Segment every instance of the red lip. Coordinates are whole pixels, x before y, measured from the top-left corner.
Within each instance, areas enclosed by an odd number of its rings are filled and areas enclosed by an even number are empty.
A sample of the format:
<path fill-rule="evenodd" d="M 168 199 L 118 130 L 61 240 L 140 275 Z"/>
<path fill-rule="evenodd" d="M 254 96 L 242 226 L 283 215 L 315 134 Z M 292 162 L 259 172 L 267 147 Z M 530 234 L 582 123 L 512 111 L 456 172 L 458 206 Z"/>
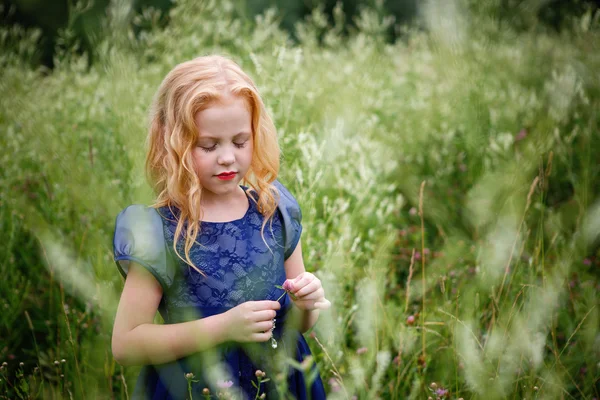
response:
<path fill-rule="evenodd" d="M 237 173 L 233 171 L 228 171 L 230 172 L 225 172 L 218 175 L 216 176 L 227 176 L 234 175 Z"/>
<path fill-rule="evenodd" d="M 217 177 L 218 179 L 223 180 L 229 180 L 234 179 L 237 173 L 235 172 L 227 172 L 217 175 Z"/>

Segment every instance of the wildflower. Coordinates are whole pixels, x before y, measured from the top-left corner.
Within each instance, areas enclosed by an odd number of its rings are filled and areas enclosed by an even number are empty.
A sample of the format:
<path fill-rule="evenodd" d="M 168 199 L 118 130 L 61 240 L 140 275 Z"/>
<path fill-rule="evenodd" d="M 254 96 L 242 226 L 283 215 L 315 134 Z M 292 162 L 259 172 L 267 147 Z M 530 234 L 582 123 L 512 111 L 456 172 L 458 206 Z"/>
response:
<path fill-rule="evenodd" d="M 217 386 L 222 389 L 229 388 L 233 385 L 233 382 L 229 380 L 227 381 L 220 380 L 217 382 Z"/>
<path fill-rule="evenodd" d="M 409 211 L 409 215 L 413 216 L 417 214 L 417 211 L 415 207 L 412 207 Z"/>
<path fill-rule="evenodd" d="M 185 377 L 187 380 L 192 379 L 194 378 L 194 374 L 190 372 L 188 373 L 187 374 L 186 372 Z"/>
<path fill-rule="evenodd" d="M 66 360 L 65 359 L 61 359 L 61 363 L 66 363 Z"/>
<path fill-rule="evenodd" d="M 3 362 L 2 365 L 3 366 L 5 367 L 9 365 L 8 364 L 7 362 Z"/>
<path fill-rule="evenodd" d="M 330 378 L 329 383 L 329 384 L 331 387 L 332 392 L 339 392 L 339 391 L 341 388 L 339 384 L 335 378 Z"/>
<path fill-rule="evenodd" d="M 19 365 L 20 367 L 24 367 L 24 363 L 22 362 L 20 362 Z"/>
<path fill-rule="evenodd" d="M 203 395 L 206 396 L 210 395 L 210 390 L 206 387 L 205 387 L 202 392 Z"/>
<path fill-rule="evenodd" d="M 430 385 L 431 389 L 436 390 L 438 386 L 437 386 L 436 382 L 432 382 Z"/>
<path fill-rule="evenodd" d="M 262 372 L 260 369 L 256 370 L 255 375 L 255 376 L 259 378 L 263 376 L 262 375 L 263 371 Z"/>
<path fill-rule="evenodd" d="M 514 138 L 514 142 L 518 142 L 526 138 L 526 137 L 528 133 L 526 129 L 524 128 L 523 128 L 516 134 Z"/>
<path fill-rule="evenodd" d="M 583 264 L 587 266 L 588 266 L 592 264 L 591 259 L 587 258 L 586 258 L 583 260 Z"/>
<path fill-rule="evenodd" d="M 59 361 L 55 360 L 54 363 L 54 365 L 58 366 L 59 365 Z"/>
<path fill-rule="evenodd" d="M 356 354 L 361 355 L 367 352 L 368 351 L 367 347 L 362 347 L 356 350 Z"/>
<path fill-rule="evenodd" d="M 533 389 L 534 391 L 538 391 L 540 389 L 536 386 L 534 386 Z"/>
<path fill-rule="evenodd" d="M 448 395 L 448 391 L 447 389 L 439 388 L 435 391 L 435 394 L 439 397 L 444 397 Z"/>
<path fill-rule="evenodd" d="M 407 317 L 407 321 L 406 321 L 408 325 L 413 325 L 415 321 L 415 319 L 414 315 L 411 315 Z"/>

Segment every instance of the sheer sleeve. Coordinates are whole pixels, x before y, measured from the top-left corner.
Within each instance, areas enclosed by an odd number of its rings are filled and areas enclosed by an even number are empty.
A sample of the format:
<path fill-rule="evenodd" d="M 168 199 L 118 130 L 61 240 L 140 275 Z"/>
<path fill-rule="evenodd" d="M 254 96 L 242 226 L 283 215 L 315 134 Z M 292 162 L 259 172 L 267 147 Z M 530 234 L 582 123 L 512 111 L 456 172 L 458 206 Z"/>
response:
<path fill-rule="evenodd" d="M 140 205 L 132 205 L 124 209 L 117 217 L 113 241 L 115 262 L 119 271 L 124 278 L 127 274 L 130 262 L 135 262 L 149 271 L 157 280 L 163 288 L 163 292 L 167 291 L 173 282 L 174 274 L 173 264 L 169 262 L 167 249 L 165 243 L 162 221 L 160 216 L 154 208 L 150 208 Z"/>
<path fill-rule="evenodd" d="M 300 207 L 297 201 L 291 193 L 279 181 L 275 180 L 273 184 L 278 190 L 280 197 L 278 207 L 278 209 L 282 217 L 284 240 L 284 259 L 287 259 L 292 254 L 300 239 L 302 231 L 302 227 L 301 222 L 302 216 Z"/>

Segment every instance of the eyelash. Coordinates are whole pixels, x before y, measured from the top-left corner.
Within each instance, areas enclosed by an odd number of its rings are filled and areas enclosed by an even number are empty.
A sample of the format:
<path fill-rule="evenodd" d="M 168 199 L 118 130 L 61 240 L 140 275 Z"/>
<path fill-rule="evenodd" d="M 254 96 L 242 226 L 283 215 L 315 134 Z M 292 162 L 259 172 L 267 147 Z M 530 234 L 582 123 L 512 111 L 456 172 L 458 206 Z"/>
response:
<path fill-rule="evenodd" d="M 214 151 L 216 148 L 216 144 L 209 148 L 208 148 L 200 146 L 200 147 L 203 151 L 208 153 Z M 235 146 L 239 149 L 244 148 L 246 145 L 248 141 L 244 141 L 244 142 L 240 144 L 234 143 Z"/>

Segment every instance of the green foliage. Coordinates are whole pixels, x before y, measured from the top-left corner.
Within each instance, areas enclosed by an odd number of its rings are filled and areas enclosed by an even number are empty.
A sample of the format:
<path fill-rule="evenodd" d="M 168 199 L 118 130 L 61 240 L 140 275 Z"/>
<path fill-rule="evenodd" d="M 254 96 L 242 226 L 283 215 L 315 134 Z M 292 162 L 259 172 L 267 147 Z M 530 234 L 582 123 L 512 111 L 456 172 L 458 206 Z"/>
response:
<path fill-rule="evenodd" d="M 129 203 L 151 203 L 153 197 L 142 176 L 147 108 L 162 78 L 175 64 L 202 54 L 219 53 L 231 56 L 253 77 L 276 123 L 284 155 L 280 177 L 301 202 L 304 218 L 303 248 L 306 267 L 319 275 L 334 307 L 323 314 L 308 340 L 331 398 L 451 398 L 598 397 L 598 368 L 600 193 L 599 82 L 599 14 L 587 14 L 560 35 L 538 30 L 523 31 L 502 25 L 492 11 L 501 1 L 432 3 L 422 9 L 424 30 L 409 30 L 393 45 L 384 40 L 390 19 L 375 8 L 365 8 L 356 19 L 357 29 L 344 37 L 344 11 L 338 7 L 332 24 L 319 8 L 297 26 L 299 44 L 293 44 L 273 9 L 251 21 L 237 19 L 236 2 L 179 1 L 169 13 L 170 24 L 163 27 L 155 14 L 147 13 L 139 23 L 160 25 L 134 36 L 126 22 L 127 8 L 115 3 L 106 24 L 107 36 L 97 44 L 94 64 L 68 44 L 51 73 L 30 68 L 37 36 L 2 27 L 0 119 L 0 232 L 1 288 L 0 343 L 0 393 L 9 398 L 120 397 L 131 392 L 138 369 L 117 366 L 110 352 L 111 327 L 122 283 L 112 260 L 112 233 L 115 215 Z"/>

